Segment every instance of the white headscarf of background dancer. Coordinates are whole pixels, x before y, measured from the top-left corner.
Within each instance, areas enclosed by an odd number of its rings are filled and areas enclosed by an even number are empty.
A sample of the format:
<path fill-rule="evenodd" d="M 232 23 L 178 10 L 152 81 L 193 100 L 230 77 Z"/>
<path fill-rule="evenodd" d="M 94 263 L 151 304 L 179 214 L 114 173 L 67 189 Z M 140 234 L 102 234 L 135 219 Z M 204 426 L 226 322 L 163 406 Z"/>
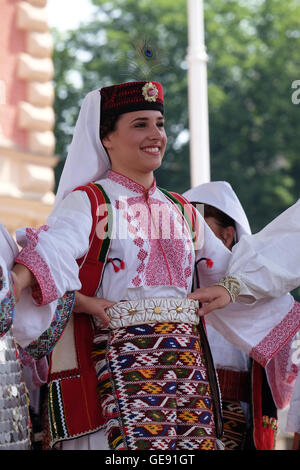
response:
<path fill-rule="evenodd" d="M 184 195 L 189 201 L 204 204 L 208 204 L 218 209 L 226 214 L 234 220 L 236 225 L 236 243 L 244 236 L 251 235 L 251 229 L 245 212 L 236 194 L 229 183 L 224 181 L 218 181 L 203 184 L 189 190 Z M 297 373 L 292 363 L 292 355 L 294 351 L 292 347 L 293 341 L 290 341 L 266 366 L 266 371 L 268 380 L 276 406 L 280 409 L 285 407 L 289 402 L 292 395 L 295 382 L 295 377 Z M 264 315 L 267 321 L 268 316 L 272 316 L 275 310 L 287 313 L 291 305 L 288 299 L 293 300 L 291 294 L 285 294 L 278 298 L 267 301 L 257 303 L 257 307 L 252 304 L 249 321 L 255 321 L 255 313 L 263 309 Z M 222 342 L 226 348 L 226 342 L 222 337 L 222 331 L 217 323 L 217 319 L 212 312 L 205 317 L 208 328 L 210 323 L 217 332 L 213 335 L 220 341 L 218 345 L 219 348 L 218 357 L 213 357 L 224 365 L 231 358 L 222 357 Z M 240 368 L 243 365 L 242 356 L 237 354 L 237 359 Z M 226 326 L 226 307 L 224 310 L 224 326 Z M 226 339 L 230 342 L 230 336 L 226 335 Z M 235 308 L 243 307 L 235 304 Z M 239 351 L 237 347 L 236 353 Z"/>
<path fill-rule="evenodd" d="M 240 240 L 241 236 L 251 234 L 251 231 L 247 216 L 236 194 L 229 183 L 225 181 L 217 181 L 202 184 L 189 190 L 183 194 L 190 202 L 196 202 L 210 205 L 218 209 L 226 214 L 234 220 L 236 224 L 236 241 Z"/>

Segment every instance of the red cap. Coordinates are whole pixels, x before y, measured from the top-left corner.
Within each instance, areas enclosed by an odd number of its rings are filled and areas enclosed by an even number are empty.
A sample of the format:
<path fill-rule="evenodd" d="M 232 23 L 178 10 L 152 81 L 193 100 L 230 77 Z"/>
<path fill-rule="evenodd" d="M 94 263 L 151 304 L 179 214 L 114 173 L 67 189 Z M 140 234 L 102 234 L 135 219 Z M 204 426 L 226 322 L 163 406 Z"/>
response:
<path fill-rule="evenodd" d="M 163 113 L 164 108 L 163 105 L 163 89 L 161 84 L 157 82 L 145 81 L 139 81 L 137 82 L 131 82 L 105 87 L 100 90 L 101 96 L 101 119 L 105 115 L 117 115 L 130 112 L 148 109 L 151 110 L 158 110 Z"/>

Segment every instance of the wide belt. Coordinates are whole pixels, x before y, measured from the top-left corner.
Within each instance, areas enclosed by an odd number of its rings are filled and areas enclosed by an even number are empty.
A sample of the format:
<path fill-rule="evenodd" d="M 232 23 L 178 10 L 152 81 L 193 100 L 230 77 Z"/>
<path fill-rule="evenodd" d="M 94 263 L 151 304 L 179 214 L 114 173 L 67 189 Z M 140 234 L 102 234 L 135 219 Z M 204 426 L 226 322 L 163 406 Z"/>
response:
<path fill-rule="evenodd" d="M 198 301 L 186 298 L 151 298 L 145 299 L 124 301 L 116 303 L 114 306 L 106 310 L 106 312 L 110 318 L 110 323 L 109 328 L 113 329 L 130 326 L 148 323 L 159 323 L 164 322 L 187 323 L 193 325 L 198 325 L 199 321 L 199 317 L 197 313 L 199 306 Z"/>

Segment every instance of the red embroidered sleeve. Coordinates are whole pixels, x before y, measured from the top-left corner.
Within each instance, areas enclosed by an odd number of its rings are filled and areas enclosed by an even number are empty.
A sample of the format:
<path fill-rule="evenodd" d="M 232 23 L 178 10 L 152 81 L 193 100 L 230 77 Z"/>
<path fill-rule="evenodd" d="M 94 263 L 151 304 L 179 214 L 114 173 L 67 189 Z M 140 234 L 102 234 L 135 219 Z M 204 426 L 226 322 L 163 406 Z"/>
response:
<path fill-rule="evenodd" d="M 37 230 L 29 228 L 25 230 L 28 241 L 27 246 L 21 250 L 15 261 L 17 263 L 25 265 L 32 273 L 35 276 L 36 282 L 32 289 L 32 295 L 34 299 L 38 304 L 43 305 L 50 303 L 58 298 L 58 293 L 49 268 L 45 261 L 35 249 L 38 243 L 38 239 L 40 231 L 47 231 L 50 226 L 44 225 Z"/>

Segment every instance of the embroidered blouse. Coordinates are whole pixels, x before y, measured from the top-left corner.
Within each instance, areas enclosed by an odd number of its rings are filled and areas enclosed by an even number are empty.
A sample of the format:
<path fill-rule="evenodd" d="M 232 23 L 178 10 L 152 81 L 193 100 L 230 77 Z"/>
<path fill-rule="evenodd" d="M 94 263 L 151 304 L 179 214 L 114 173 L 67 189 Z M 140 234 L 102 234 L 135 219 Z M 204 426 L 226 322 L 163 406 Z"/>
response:
<path fill-rule="evenodd" d="M 155 181 L 147 192 L 143 186 L 118 173 L 111 171 L 107 178 L 98 182 L 109 196 L 114 217 L 114 229 L 109 258 L 115 261 L 106 265 L 101 287 L 97 295 L 115 301 L 152 297 L 185 297 L 191 290 L 195 255 L 189 229 L 182 221 L 182 215 L 174 209 L 174 206 L 157 187 Z M 85 255 L 88 250 L 89 236 L 92 224 L 90 202 L 85 192 L 76 190 L 68 196 L 47 221 L 47 225 L 36 231 L 29 229 L 17 231 L 18 242 L 24 247 L 15 262 L 24 264 L 33 272 L 38 282 L 34 295 L 36 301 L 41 304 L 48 303 L 63 295 L 65 291 L 77 290 L 81 287 L 78 278 L 79 268 L 75 260 Z M 231 253 L 214 236 L 201 219 L 200 224 L 200 236 L 206 240 L 199 243 L 201 247 L 197 254 L 202 257 L 208 256 L 214 260 L 214 266 L 211 270 L 205 267 L 203 275 L 215 282 L 224 271 Z M 124 269 L 114 270 L 121 260 L 124 264 Z"/>

